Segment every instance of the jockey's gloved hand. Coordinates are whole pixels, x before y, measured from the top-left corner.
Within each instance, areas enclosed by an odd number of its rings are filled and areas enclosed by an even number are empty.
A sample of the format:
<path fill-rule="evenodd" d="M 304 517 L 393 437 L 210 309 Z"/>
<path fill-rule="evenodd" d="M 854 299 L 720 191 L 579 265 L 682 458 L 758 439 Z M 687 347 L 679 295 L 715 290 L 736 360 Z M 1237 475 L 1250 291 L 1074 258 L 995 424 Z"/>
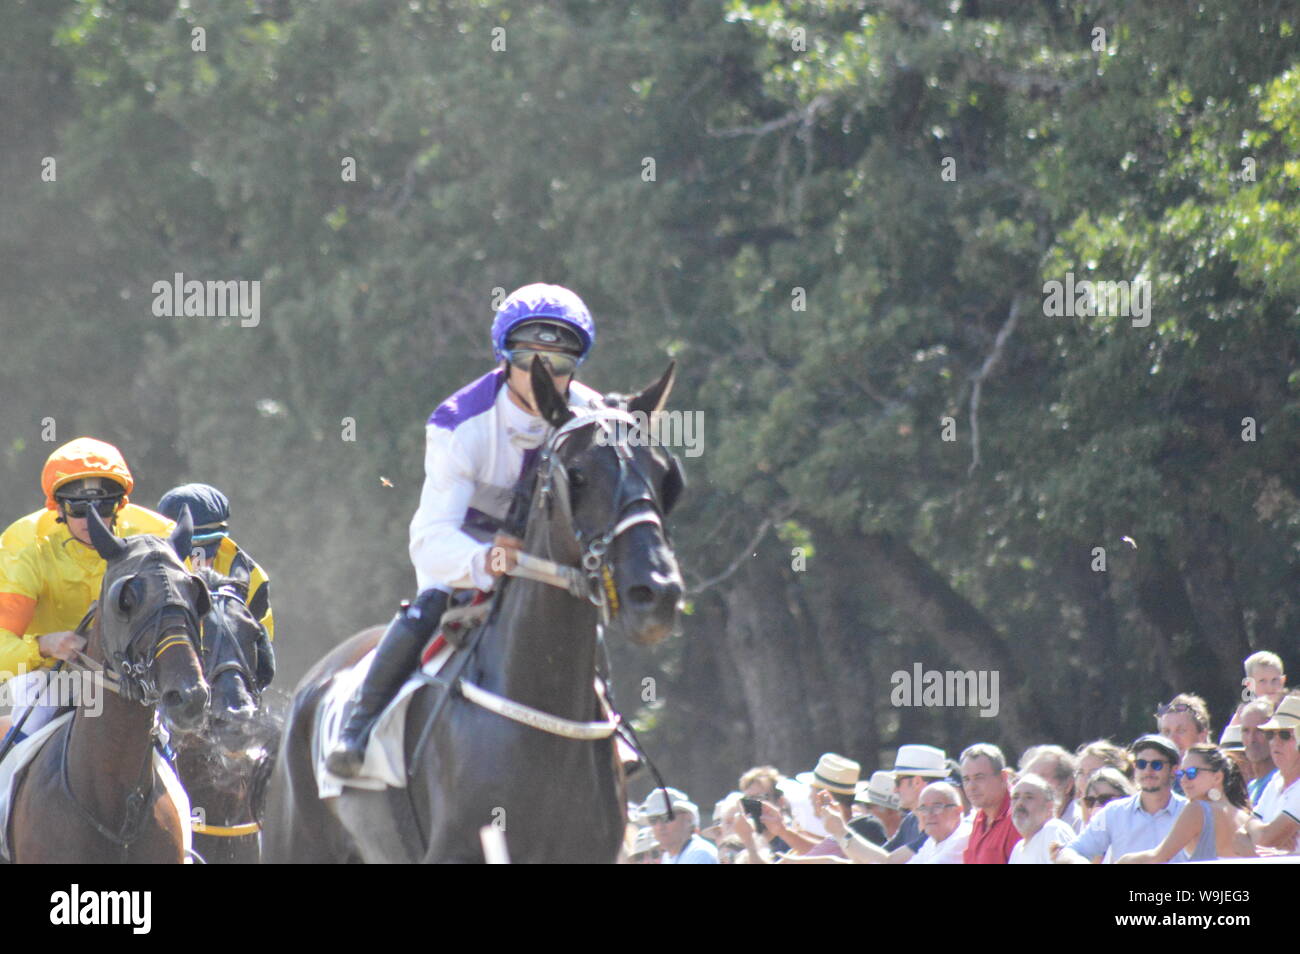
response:
<path fill-rule="evenodd" d="M 506 574 L 517 565 L 517 556 L 523 546 L 523 541 L 513 536 L 499 533 L 494 536 L 492 545 L 488 552 L 486 563 L 486 569 L 494 577 L 498 578 Z"/>
<path fill-rule="evenodd" d="M 38 638 L 37 643 L 42 656 L 51 657 L 69 661 L 74 659 L 77 651 L 83 649 L 86 644 L 86 639 L 72 631 L 58 631 L 45 634 Z"/>

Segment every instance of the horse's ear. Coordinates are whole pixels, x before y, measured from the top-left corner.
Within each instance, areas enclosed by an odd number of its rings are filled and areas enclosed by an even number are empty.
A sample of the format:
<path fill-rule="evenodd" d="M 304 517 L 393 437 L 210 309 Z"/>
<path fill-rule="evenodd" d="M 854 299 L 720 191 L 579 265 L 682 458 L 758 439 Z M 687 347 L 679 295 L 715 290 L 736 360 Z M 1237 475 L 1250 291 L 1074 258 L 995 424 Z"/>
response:
<path fill-rule="evenodd" d="M 88 509 L 88 531 L 93 545 L 97 553 L 107 562 L 111 562 L 123 555 L 127 549 L 126 544 L 106 527 L 95 508 L 91 505 Z"/>
<path fill-rule="evenodd" d="M 674 359 L 669 365 L 665 373 L 658 381 L 631 398 L 628 403 L 628 410 L 633 413 L 640 411 L 648 417 L 656 412 L 661 411 L 666 404 L 675 381 L 675 370 L 676 364 Z"/>
<path fill-rule="evenodd" d="M 188 504 L 182 508 L 175 527 L 169 536 L 169 541 L 178 558 L 183 561 L 190 556 L 193 528 L 193 523 Z"/>
<path fill-rule="evenodd" d="M 229 578 L 240 584 L 247 591 L 251 583 L 251 574 L 249 569 L 241 559 L 235 559 L 232 563 L 228 574 Z"/>
<path fill-rule="evenodd" d="M 535 405 L 543 419 L 554 428 L 560 427 L 574 416 L 566 400 L 556 388 L 540 357 L 534 356 L 530 369 L 530 377 Z"/>
<path fill-rule="evenodd" d="M 676 455 L 669 453 L 670 464 L 662 486 L 662 504 L 664 515 L 670 513 L 680 497 L 686 486 L 686 481 L 684 471 L 680 462 Z"/>
<path fill-rule="evenodd" d="M 269 606 L 269 581 L 260 586 L 252 596 L 247 605 L 250 612 L 254 619 L 260 621 L 267 613 Z"/>
<path fill-rule="evenodd" d="M 257 643 L 257 659 L 255 669 L 255 677 L 259 690 L 265 689 L 274 679 L 276 668 L 274 649 L 266 629 L 263 625 Z"/>
<path fill-rule="evenodd" d="M 190 578 L 194 594 L 195 612 L 197 619 L 203 619 L 211 610 L 211 598 L 207 585 L 201 577 L 192 574 Z"/>

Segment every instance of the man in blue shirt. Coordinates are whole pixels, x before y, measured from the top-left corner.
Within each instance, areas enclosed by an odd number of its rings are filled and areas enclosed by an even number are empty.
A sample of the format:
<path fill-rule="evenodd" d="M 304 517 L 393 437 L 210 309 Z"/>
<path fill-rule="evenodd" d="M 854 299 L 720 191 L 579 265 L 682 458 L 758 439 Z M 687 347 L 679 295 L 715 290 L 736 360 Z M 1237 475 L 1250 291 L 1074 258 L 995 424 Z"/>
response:
<path fill-rule="evenodd" d="M 1136 795 L 1112 801 L 1094 815 L 1085 830 L 1067 846 L 1050 851 L 1057 864 L 1087 864 L 1109 853 L 1112 860 L 1131 852 L 1148 850 L 1159 846 L 1188 800 L 1172 791 L 1174 774 L 1179 762 L 1179 750 L 1173 742 L 1162 736 L 1151 734 L 1140 737 L 1129 748 L 1135 759 L 1136 781 L 1140 790 Z M 1181 851 L 1173 860 L 1186 861 L 1186 853 Z"/>
<path fill-rule="evenodd" d="M 654 789 L 640 808 L 639 814 L 650 826 L 656 839 L 664 850 L 662 864 L 719 864 L 716 847 L 698 834 L 699 814 L 697 806 L 682 792 L 674 788 Z M 674 817 L 669 818 L 669 803 Z"/>

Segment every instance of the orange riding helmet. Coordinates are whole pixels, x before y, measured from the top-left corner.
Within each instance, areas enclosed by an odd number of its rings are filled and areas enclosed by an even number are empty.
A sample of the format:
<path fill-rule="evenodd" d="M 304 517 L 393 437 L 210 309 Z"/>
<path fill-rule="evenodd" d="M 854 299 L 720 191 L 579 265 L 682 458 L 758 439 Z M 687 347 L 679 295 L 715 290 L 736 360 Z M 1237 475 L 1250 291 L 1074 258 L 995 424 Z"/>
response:
<path fill-rule="evenodd" d="M 41 485 L 46 497 L 46 509 L 57 510 L 55 494 L 61 487 L 75 480 L 87 478 L 106 478 L 123 486 L 123 505 L 130 500 L 127 496 L 134 487 L 133 478 L 124 458 L 120 451 L 112 445 L 89 437 L 81 437 L 69 442 L 55 450 L 47 460 L 42 472 Z"/>

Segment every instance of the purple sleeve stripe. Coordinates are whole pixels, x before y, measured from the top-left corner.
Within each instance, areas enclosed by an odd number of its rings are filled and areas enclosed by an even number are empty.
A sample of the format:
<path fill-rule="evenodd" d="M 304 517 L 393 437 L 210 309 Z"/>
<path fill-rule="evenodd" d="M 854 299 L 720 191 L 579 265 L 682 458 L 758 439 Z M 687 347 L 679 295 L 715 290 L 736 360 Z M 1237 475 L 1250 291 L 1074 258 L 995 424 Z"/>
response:
<path fill-rule="evenodd" d="M 470 418 L 491 408 L 505 379 L 502 368 L 495 369 L 467 385 L 447 399 L 437 408 L 429 418 L 428 423 L 451 431 Z"/>

